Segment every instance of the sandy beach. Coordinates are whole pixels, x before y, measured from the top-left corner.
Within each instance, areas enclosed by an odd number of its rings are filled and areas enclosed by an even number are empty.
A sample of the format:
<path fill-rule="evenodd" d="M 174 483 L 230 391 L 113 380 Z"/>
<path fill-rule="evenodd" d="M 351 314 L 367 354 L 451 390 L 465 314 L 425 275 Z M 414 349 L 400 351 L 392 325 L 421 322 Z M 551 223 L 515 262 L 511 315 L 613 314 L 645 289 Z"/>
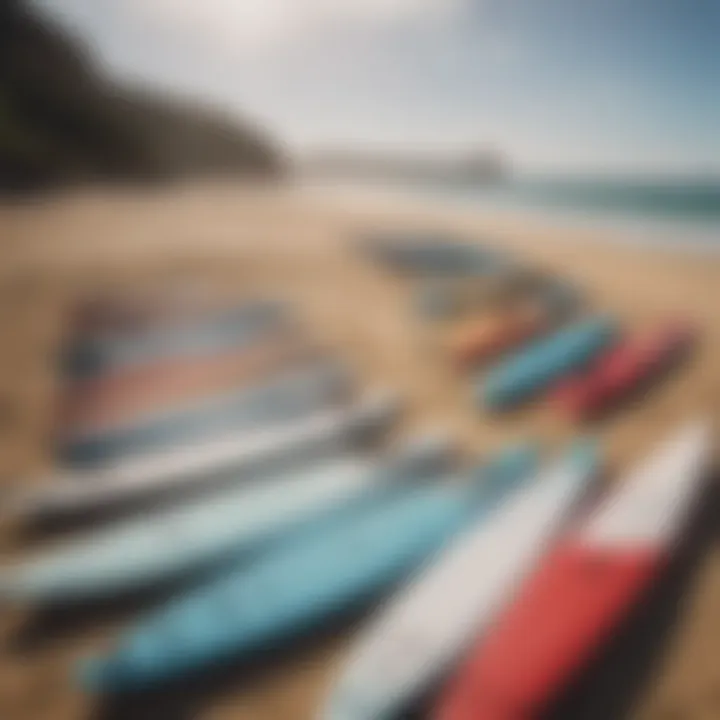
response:
<path fill-rule="evenodd" d="M 638 406 L 625 410 L 599 429 L 611 468 L 620 470 L 647 451 L 679 422 L 701 412 L 720 417 L 720 258 L 613 243 L 591 231 L 550 230 L 515 220 L 436 206 L 305 195 L 295 191 L 254 190 L 227 184 L 178 186 L 159 190 L 71 193 L 30 203 L 0 206 L 3 257 L 0 269 L 0 480 L 6 489 L 48 467 L 47 441 L 57 392 L 52 359 L 62 336 L 65 312 L 81 294 L 114 287 L 141 287 L 166 278 L 206 280 L 230 293 L 267 294 L 287 298 L 317 340 L 354 364 L 365 384 L 395 387 L 407 400 L 406 428 L 437 424 L 450 428 L 466 451 L 482 453 L 527 433 L 556 448 L 578 432 L 543 401 L 503 419 L 488 417 L 473 406 L 468 378 L 456 372 L 437 348 L 439 329 L 421 324 L 411 309 L 409 286 L 380 272 L 354 253 L 350 242 L 362 231 L 377 229 L 439 229 L 513 254 L 516 258 L 574 282 L 588 293 L 592 309 L 616 314 L 628 329 L 670 317 L 689 318 L 701 328 L 702 342 L 691 362 Z M 104 646 L 133 612 L 126 608 L 55 622 L 53 631 L 31 630 L 43 620 L 24 609 L 0 613 L 0 718 L 11 720 L 70 720 L 95 716 L 97 703 L 76 690 L 70 676 L 76 659 Z M 630 716 L 639 720 L 709 720 L 720 717 L 720 614 L 720 554 L 713 548 L 705 551 L 689 582 L 662 656 Z M 186 717 L 223 720 L 309 720 L 317 710 L 351 634 L 345 629 L 285 655 L 262 670 L 236 672 L 209 689 L 189 687 L 183 697 L 160 698 L 158 709 L 112 710 L 116 717 Z M 14 527 L 2 527 L 0 545 L 6 558 L 23 546 Z"/>

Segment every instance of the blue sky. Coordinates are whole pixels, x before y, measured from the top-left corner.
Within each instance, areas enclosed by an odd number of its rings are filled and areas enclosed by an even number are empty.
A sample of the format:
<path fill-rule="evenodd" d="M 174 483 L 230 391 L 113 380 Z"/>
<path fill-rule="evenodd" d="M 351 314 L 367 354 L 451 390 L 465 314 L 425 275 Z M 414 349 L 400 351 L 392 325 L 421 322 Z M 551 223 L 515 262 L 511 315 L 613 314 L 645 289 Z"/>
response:
<path fill-rule="evenodd" d="M 720 0 L 38 0 L 87 39 L 115 74 L 184 92 L 240 112 L 264 124 L 293 147 L 301 149 L 327 145 L 414 147 L 449 149 L 487 145 L 503 149 L 518 166 L 532 170 L 683 172 L 720 172 Z"/>

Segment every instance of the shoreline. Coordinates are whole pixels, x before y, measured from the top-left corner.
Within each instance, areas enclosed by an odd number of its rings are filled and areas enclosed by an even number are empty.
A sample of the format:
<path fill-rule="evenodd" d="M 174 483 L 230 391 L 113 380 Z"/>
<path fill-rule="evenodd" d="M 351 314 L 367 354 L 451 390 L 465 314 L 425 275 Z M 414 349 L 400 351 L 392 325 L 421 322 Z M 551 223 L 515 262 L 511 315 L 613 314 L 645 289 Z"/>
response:
<path fill-rule="evenodd" d="M 620 246 L 627 245 L 679 253 L 688 253 L 720 257 L 720 223 L 687 220 L 676 218 L 655 218 L 608 212 L 604 214 L 571 207 L 514 206 L 466 196 L 453 196 L 452 192 L 404 189 L 399 187 L 360 185 L 315 186 L 311 185 L 298 187 L 301 194 L 305 193 L 311 198 L 315 195 L 333 202 L 367 208 L 378 207 L 432 210 L 441 213 L 449 212 L 494 225 L 509 225 L 535 224 L 544 232 L 558 231 L 582 236 L 582 242 L 611 243 Z M 685 236 L 685 241 L 672 239 Z"/>

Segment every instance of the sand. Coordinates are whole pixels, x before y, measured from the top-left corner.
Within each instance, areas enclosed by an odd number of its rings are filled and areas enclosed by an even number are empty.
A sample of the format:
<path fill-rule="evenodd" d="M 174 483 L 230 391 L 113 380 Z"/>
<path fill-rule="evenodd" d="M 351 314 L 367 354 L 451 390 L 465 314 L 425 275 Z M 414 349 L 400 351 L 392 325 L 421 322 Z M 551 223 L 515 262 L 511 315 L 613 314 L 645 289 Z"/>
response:
<path fill-rule="evenodd" d="M 7 489 L 49 467 L 48 442 L 57 390 L 52 359 L 63 332 L 64 312 L 84 292 L 146 285 L 165 278 L 200 278 L 231 293 L 272 293 L 289 299 L 315 338 L 355 364 L 367 386 L 392 386 L 408 398 L 407 428 L 438 424 L 450 428 L 467 451 L 484 452 L 528 432 L 555 448 L 578 432 L 544 402 L 504 419 L 489 418 L 472 406 L 469 379 L 455 373 L 437 347 L 438 330 L 420 323 L 411 310 L 408 286 L 361 261 L 348 244 L 360 230 L 394 228 L 444 229 L 508 251 L 524 261 L 574 281 L 588 292 L 594 309 L 617 314 L 628 328 L 671 317 L 691 318 L 702 328 L 702 344 L 693 361 L 638 406 L 627 409 L 600 429 L 611 467 L 618 471 L 646 451 L 677 423 L 701 411 L 718 417 L 720 397 L 720 259 L 620 244 L 597 231 L 546 228 L 526 220 L 397 201 L 385 202 L 253 189 L 224 184 L 135 191 L 73 193 L 30 203 L 0 207 L 3 260 L 0 272 L 0 480 Z M 73 720 L 98 714 L 98 703 L 75 689 L 70 677 L 75 660 L 103 647 L 134 611 L 125 607 L 46 619 L 23 608 L 0 613 L 0 718 L 11 720 Z M 240 669 L 212 682 L 188 685 L 183 691 L 154 699 L 154 704 L 101 709 L 114 717 L 191 717 L 236 720 L 302 720 L 313 717 L 351 635 L 343 628 L 252 670 Z M 707 720 L 720 717 L 720 554 L 707 548 L 684 588 L 683 599 L 663 652 L 630 715 L 641 720 Z M 9 557 L 23 546 L 17 530 L 6 522 L 0 533 L 2 552 Z"/>

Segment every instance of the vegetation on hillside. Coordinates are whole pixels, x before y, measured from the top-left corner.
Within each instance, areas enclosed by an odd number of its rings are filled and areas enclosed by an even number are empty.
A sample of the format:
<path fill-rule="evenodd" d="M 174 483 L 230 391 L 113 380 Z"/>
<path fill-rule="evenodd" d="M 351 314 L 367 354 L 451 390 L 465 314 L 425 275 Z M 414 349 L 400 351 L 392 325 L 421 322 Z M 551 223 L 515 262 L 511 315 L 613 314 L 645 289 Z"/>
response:
<path fill-rule="evenodd" d="M 159 179 L 186 175 L 228 173 L 278 175 L 284 166 L 280 152 L 259 132 L 222 116 L 216 111 L 198 109 L 195 104 L 120 86 L 98 74 L 85 48 L 29 9 L 21 0 L 2 0 L 0 7 L 0 188 L 24 188 L 101 179 Z"/>

